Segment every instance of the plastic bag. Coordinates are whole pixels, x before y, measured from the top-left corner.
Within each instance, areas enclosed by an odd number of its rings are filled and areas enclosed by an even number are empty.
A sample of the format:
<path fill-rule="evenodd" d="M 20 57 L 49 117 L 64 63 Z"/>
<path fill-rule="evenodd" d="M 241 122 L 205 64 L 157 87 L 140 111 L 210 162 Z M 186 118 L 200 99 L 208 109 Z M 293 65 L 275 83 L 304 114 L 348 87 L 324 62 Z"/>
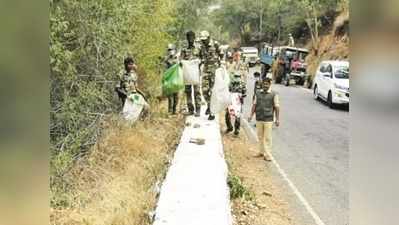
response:
<path fill-rule="evenodd" d="M 231 93 L 231 103 L 228 107 L 228 109 L 230 116 L 239 117 L 241 116 L 242 105 L 241 100 L 241 94 L 239 93 Z"/>
<path fill-rule="evenodd" d="M 177 64 L 175 64 L 166 71 L 165 72 L 162 79 L 162 89 L 163 95 L 168 96 L 174 93 L 176 93 L 183 89 L 184 89 L 184 84 L 183 75 L 180 66 Z"/>
<path fill-rule="evenodd" d="M 135 93 L 133 94 L 131 94 L 126 98 L 124 106 L 122 112 L 123 117 L 127 120 L 133 122 L 137 120 L 140 116 L 140 115 L 144 108 L 148 105 L 146 101 L 144 99 L 142 95 Z"/>
<path fill-rule="evenodd" d="M 257 144 L 259 142 L 255 129 L 251 128 L 251 127 L 248 121 L 247 120 L 242 118 L 241 120 L 242 128 L 243 128 L 246 135 L 250 143 L 255 144 Z"/>
<path fill-rule="evenodd" d="M 199 65 L 200 61 L 198 60 L 182 60 L 181 62 L 183 66 L 183 73 L 184 83 L 187 85 L 196 85 L 200 84 L 200 76 Z"/>
<path fill-rule="evenodd" d="M 229 76 L 225 68 L 221 67 L 216 70 L 215 75 L 215 81 L 211 96 L 210 105 L 210 109 L 212 113 L 212 114 L 216 114 L 226 109 L 226 107 L 230 105 L 231 103 L 231 98 L 228 86 L 229 86 L 230 81 Z"/>

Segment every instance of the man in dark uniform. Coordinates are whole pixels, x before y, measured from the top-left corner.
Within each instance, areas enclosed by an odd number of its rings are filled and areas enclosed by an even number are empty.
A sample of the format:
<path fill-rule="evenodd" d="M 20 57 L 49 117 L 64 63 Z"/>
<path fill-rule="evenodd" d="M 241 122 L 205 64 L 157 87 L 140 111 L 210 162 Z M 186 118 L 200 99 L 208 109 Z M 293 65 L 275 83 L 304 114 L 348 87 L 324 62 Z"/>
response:
<path fill-rule="evenodd" d="M 194 113 L 194 106 L 195 104 L 195 116 L 198 117 L 200 116 L 201 98 L 199 91 L 199 85 L 185 85 L 185 90 L 189 115 L 193 115 Z M 199 49 L 194 46 L 195 37 L 195 33 L 192 31 L 188 31 L 186 34 L 187 42 L 186 46 L 182 49 L 182 56 L 181 54 L 182 59 L 187 60 L 191 60 L 199 58 Z M 192 91 L 194 91 L 194 104 L 193 103 L 192 95 Z"/>

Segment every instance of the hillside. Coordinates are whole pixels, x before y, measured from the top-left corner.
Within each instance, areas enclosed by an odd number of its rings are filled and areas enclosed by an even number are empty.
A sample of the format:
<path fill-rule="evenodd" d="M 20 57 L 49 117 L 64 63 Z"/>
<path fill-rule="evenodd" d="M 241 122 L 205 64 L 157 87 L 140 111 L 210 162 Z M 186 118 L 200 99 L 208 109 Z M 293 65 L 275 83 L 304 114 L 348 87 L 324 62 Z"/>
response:
<path fill-rule="evenodd" d="M 320 48 L 316 51 L 312 50 L 310 55 L 306 58 L 308 65 L 308 71 L 311 75 L 312 80 L 315 73 L 320 62 L 324 60 L 349 60 L 349 45 L 350 41 L 349 34 L 349 11 L 344 9 L 335 19 L 334 24 L 331 29 L 327 34 L 320 36 L 318 44 Z M 312 49 L 311 41 L 309 41 L 305 48 Z"/>

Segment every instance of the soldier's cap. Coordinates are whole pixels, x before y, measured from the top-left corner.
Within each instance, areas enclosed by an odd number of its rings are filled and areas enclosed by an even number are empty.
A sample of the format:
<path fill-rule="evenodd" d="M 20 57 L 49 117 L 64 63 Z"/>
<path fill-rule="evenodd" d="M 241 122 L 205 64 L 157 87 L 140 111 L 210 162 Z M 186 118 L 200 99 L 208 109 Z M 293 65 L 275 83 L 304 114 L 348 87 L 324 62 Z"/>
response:
<path fill-rule="evenodd" d="M 208 39 L 210 35 L 208 31 L 204 30 L 205 31 L 201 31 L 200 36 L 200 40 L 204 40 Z"/>

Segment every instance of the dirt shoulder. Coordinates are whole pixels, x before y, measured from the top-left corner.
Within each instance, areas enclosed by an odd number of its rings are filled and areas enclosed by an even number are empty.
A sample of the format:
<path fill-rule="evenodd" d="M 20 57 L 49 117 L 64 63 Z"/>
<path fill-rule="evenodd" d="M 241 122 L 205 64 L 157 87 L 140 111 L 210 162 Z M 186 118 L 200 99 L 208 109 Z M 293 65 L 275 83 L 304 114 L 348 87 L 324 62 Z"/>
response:
<path fill-rule="evenodd" d="M 232 209 L 234 220 L 234 225 L 265 225 L 269 224 L 276 225 L 289 225 L 294 224 L 288 210 L 288 204 L 282 200 L 281 194 L 278 187 L 274 185 L 272 176 L 270 170 L 271 162 L 268 163 L 262 159 L 254 157 L 257 152 L 257 146 L 250 144 L 245 136 L 244 131 L 241 131 L 239 137 L 233 137 L 233 135 L 223 135 L 224 150 L 227 162 L 229 165 L 229 171 L 230 175 L 240 178 L 242 185 L 249 193 L 249 198 L 240 198 L 232 200 Z M 225 126 L 223 121 L 221 126 L 224 132 Z"/>

